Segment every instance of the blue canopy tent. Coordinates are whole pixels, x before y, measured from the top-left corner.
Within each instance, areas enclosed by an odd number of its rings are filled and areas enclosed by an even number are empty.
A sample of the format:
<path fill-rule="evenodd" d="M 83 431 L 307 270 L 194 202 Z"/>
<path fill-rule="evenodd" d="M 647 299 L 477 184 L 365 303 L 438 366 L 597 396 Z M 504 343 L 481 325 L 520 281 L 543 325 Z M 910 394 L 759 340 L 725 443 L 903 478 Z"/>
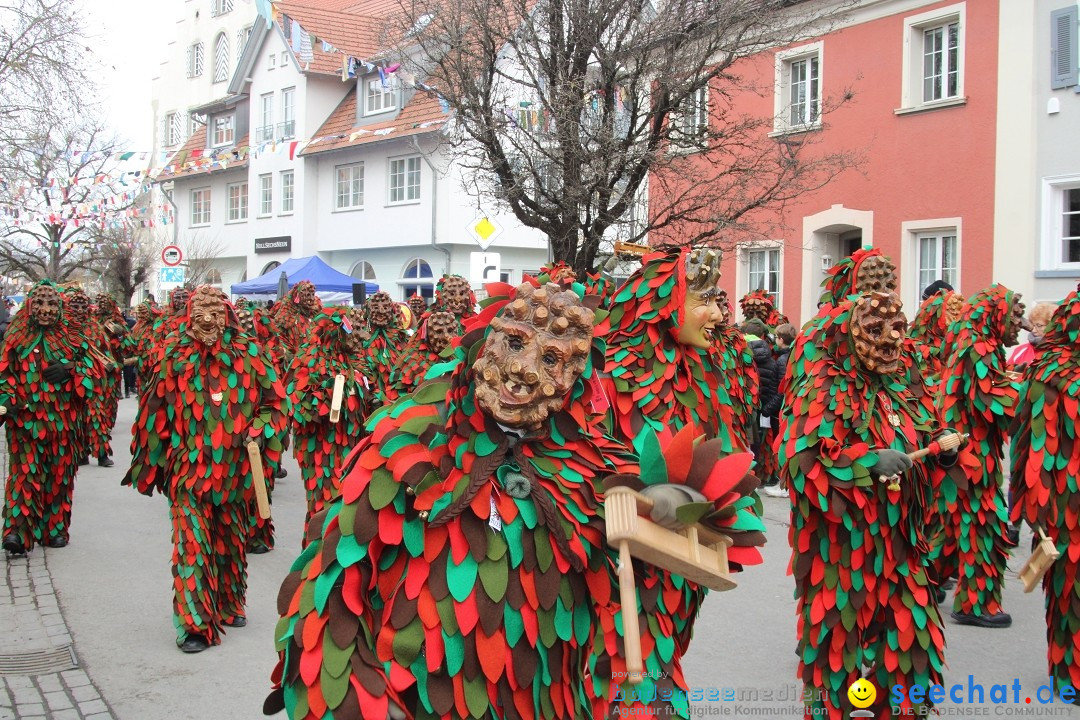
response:
<path fill-rule="evenodd" d="M 368 296 L 379 291 L 379 286 L 374 283 L 357 279 L 333 269 L 317 256 L 300 258 L 290 258 L 263 275 L 250 280 L 232 285 L 231 292 L 235 295 L 243 295 L 250 298 L 261 296 L 276 298 L 282 272 L 286 275 L 288 288 L 292 287 L 301 281 L 306 280 L 313 283 L 319 296 L 325 300 L 336 301 L 347 301 L 352 298 L 353 284 L 363 282 Z"/>

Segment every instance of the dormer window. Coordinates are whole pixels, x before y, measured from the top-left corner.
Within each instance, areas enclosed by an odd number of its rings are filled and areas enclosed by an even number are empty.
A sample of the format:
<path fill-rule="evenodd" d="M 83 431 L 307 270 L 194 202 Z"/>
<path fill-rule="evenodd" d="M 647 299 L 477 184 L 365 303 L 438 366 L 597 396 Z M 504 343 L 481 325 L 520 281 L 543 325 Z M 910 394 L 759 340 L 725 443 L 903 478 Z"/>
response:
<path fill-rule="evenodd" d="M 366 91 L 365 96 L 365 115 L 372 115 L 391 111 L 397 108 L 397 89 L 396 82 L 390 77 L 384 81 L 380 76 L 365 80 Z"/>
<path fill-rule="evenodd" d="M 215 147 L 229 145 L 234 142 L 235 132 L 235 114 L 230 114 L 219 116 L 214 118 L 213 129 L 213 138 L 212 146 Z"/>

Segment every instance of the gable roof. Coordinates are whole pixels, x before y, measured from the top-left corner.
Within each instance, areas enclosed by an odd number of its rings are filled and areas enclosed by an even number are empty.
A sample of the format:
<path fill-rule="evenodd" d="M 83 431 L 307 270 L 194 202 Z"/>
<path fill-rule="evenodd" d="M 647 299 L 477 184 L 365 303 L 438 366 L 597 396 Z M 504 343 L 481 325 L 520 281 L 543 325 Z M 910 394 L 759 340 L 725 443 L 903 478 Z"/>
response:
<path fill-rule="evenodd" d="M 297 58 L 300 66 L 308 72 L 331 75 L 341 75 L 343 53 L 370 60 L 384 50 L 383 41 L 387 24 L 386 16 L 368 15 L 341 7 L 350 0 L 286 0 L 275 4 L 276 9 L 280 11 L 279 27 L 283 28 L 286 18 L 297 21 L 311 37 L 313 61 L 305 64 Z M 338 51 L 323 52 L 322 39 Z M 366 10 L 366 5 L 362 3 L 360 9 Z M 352 4 L 356 6 L 355 0 L 351 0 Z"/>
<path fill-rule="evenodd" d="M 418 91 L 395 118 L 380 123 L 357 125 L 357 88 L 354 86 L 316 133 L 316 139 L 302 151 L 301 155 L 307 156 L 402 137 L 433 132 L 441 128 L 449 117 L 443 112 L 437 99 L 429 93 Z"/>
<path fill-rule="evenodd" d="M 247 167 L 249 151 L 247 134 L 241 138 L 232 146 L 214 149 L 207 149 L 207 128 L 202 124 L 189 138 L 185 144 L 176 152 L 161 171 L 154 179 L 159 182 L 206 174 L 213 172 Z"/>

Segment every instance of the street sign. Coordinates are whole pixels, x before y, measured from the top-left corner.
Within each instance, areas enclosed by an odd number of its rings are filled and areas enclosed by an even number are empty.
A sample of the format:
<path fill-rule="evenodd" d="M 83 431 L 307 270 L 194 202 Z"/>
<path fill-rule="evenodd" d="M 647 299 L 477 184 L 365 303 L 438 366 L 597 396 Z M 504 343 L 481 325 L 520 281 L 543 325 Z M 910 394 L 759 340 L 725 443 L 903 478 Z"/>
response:
<path fill-rule="evenodd" d="M 183 257 L 181 248 L 175 245 L 167 245 L 162 251 L 161 255 L 163 263 L 167 266 L 172 267 L 178 266 L 182 261 Z"/>
<path fill-rule="evenodd" d="M 181 267 L 165 267 L 160 269 L 160 284 L 162 288 L 181 286 L 185 280 L 185 269 Z"/>
<path fill-rule="evenodd" d="M 481 215 L 475 218 L 472 222 L 468 224 L 467 229 L 472 238 L 485 250 L 502 234 L 503 230 L 502 226 L 497 222 L 489 217 Z"/>
<path fill-rule="evenodd" d="M 486 283 L 499 281 L 501 268 L 500 253 L 472 252 L 470 256 L 470 282 L 476 285 L 482 285 Z"/>

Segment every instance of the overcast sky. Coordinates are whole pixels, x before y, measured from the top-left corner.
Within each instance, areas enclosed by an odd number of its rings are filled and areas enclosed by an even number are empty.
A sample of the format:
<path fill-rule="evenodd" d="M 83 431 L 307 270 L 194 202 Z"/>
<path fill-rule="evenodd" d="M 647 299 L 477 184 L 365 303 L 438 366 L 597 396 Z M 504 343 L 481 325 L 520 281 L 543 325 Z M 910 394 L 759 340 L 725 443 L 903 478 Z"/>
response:
<path fill-rule="evenodd" d="M 88 40 L 92 53 L 87 59 L 89 73 L 100 85 L 100 97 L 109 124 L 128 144 L 129 149 L 136 151 L 150 150 L 152 141 L 151 80 L 171 38 L 180 0 L 77 0 L 84 10 Z"/>

